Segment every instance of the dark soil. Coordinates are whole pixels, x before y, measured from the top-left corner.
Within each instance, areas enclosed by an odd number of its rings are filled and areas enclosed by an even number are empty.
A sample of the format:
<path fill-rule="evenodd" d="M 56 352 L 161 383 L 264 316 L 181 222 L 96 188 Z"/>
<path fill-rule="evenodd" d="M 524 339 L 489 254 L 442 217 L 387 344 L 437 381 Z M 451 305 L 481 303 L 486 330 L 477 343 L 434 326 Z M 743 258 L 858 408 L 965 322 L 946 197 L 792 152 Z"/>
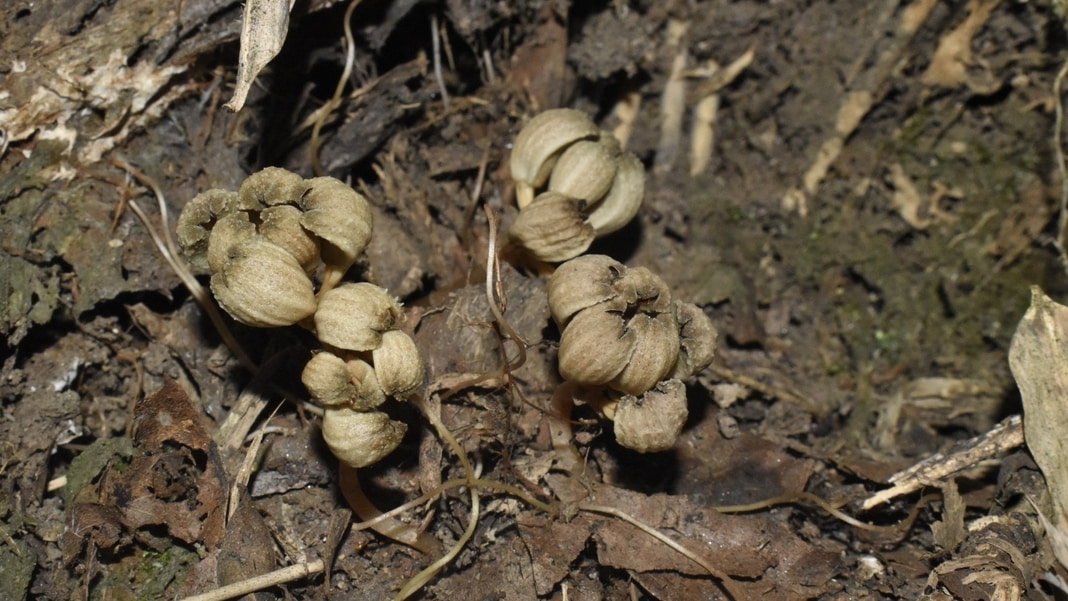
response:
<path fill-rule="evenodd" d="M 235 78 L 242 5 L 230 0 L 16 3 L 0 8 L 0 291 L 0 403 L 0 599 L 180 599 L 286 566 L 323 560 L 325 568 L 256 593 L 256 598 L 389 598 L 455 544 L 471 520 L 472 490 L 452 487 L 400 516 L 424 527 L 440 548 L 430 556 L 359 526 L 339 489 L 338 464 L 325 447 L 299 375 L 316 342 L 299 328 L 261 330 L 229 322 L 258 370 L 242 368 L 133 212 L 138 205 L 155 229 L 170 227 L 186 202 L 208 187 L 236 189 L 248 174 L 270 165 L 343 179 L 369 198 L 375 210 L 374 241 L 347 279 L 374 281 L 405 301 L 408 323 L 430 370 L 427 398 L 485 478 L 512 488 L 477 488 L 480 508 L 472 539 L 414 598 L 433 599 L 1065 599 L 1064 573 L 1029 501 L 1046 498 L 1046 483 L 1025 447 L 1015 446 L 865 511 L 861 504 L 904 468 L 984 433 L 1022 408 L 1006 355 L 1034 284 L 1056 299 L 1068 296 L 1056 245 L 1061 184 L 1053 143 L 1054 82 L 1065 47 L 1064 23 L 1049 1 L 845 2 L 365 0 L 353 10 L 354 69 L 339 108 L 312 127 L 345 68 L 344 2 L 297 2 L 285 45 L 236 115 L 223 110 Z M 500 278 L 508 320 L 527 344 L 525 363 L 508 375 L 499 370 L 517 352 L 494 325 L 484 287 L 491 208 L 505 230 L 517 214 L 507 158 L 518 128 L 537 111 L 559 106 L 578 107 L 621 136 L 649 169 L 645 203 L 636 221 L 590 249 L 659 273 L 679 297 L 701 306 L 721 330 L 715 365 L 687 383 L 690 419 L 674 450 L 644 456 L 616 445 L 611 424 L 583 406 L 572 415 L 582 469 L 561 469 L 549 438 L 545 414 L 555 387 L 557 331 L 545 305 L 545 268 L 504 263 Z M 392 509 L 466 473 L 417 407 L 393 403 L 387 411 L 410 426 L 401 448 L 359 476 L 375 505 Z M 692 168 L 701 104 L 718 93 L 711 153 L 704 168 Z M 699 556 L 703 566 L 605 508 L 624 513 Z M 718 89 L 715 75 L 750 52 L 753 61 Z M 676 106 L 683 111 L 679 136 L 666 135 L 663 123 Z M 431 23 L 444 35 L 435 51 Z"/>

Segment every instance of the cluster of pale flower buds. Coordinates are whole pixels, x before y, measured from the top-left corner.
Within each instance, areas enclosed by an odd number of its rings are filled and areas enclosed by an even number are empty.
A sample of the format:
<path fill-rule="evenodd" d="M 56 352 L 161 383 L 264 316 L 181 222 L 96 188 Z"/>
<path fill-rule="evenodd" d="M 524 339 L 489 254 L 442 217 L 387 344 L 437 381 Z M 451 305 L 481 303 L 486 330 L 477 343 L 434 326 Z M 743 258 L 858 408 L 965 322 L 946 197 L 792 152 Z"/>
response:
<path fill-rule="evenodd" d="M 509 231 L 509 238 L 536 259 L 548 262 L 561 262 L 576 257 L 587 250 L 595 238 L 622 229 L 637 213 L 644 196 L 645 174 L 643 165 L 633 153 L 622 151 L 619 141 L 610 133 L 599 129 L 585 113 L 571 109 L 554 109 L 537 114 L 521 130 L 511 151 L 510 166 L 520 212 Z"/>
<path fill-rule="evenodd" d="M 560 265 L 548 281 L 549 310 L 561 331 L 557 368 L 563 378 L 579 387 L 576 399 L 594 404 L 604 416 L 613 421 L 616 439 L 623 446 L 641 452 L 663 451 L 673 446 L 688 416 L 686 392 L 682 379 L 695 375 L 711 363 L 717 343 L 717 330 L 705 313 L 694 304 L 671 299 L 670 290 L 662 279 L 644 267 L 629 268 L 605 255 L 586 255 Z"/>
<path fill-rule="evenodd" d="M 407 428 L 376 408 L 389 396 L 404 398 L 422 386 L 426 371 L 413 339 L 399 329 L 404 317 L 398 301 L 382 288 L 369 283 L 341 283 L 342 278 L 371 241 L 372 211 L 366 199 L 344 183 L 328 176 L 306 179 L 280 168 L 267 168 L 248 177 L 237 192 L 214 189 L 199 194 L 184 207 L 177 228 L 179 241 L 194 268 L 211 273 L 210 287 L 219 304 L 237 321 L 254 327 L 275 327 L 299 324 L 313 331 L 326 349 L 312 356 L 301 377 L 313 398 L 324 406 L 323 434 L 329 448 L 340 460 L 357 468 L 375 463 L 398 446 Z"/>

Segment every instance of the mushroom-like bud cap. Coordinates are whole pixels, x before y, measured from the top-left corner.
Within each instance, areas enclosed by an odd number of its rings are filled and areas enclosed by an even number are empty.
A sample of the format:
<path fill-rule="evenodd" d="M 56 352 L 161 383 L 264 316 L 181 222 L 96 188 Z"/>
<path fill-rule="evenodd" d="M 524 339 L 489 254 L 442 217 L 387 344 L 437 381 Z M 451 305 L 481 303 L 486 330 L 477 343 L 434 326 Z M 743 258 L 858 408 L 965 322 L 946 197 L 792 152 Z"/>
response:
<path fill-rule="evenodd" d="M 675 301 L 676 318 L 679 326 L 680 342 L 680 350 L 673 376 L 675 378 L 685 378 L 695 375 L 703 370 L 712 362 L 717 344 L 718 332 L 712 321 L 701 308 L 691 303 Z"/>
<path fill-rule="evenodd" d="M 347 407 L 362 411 L 373 409 L 385 401 L 386 396 L 378 384 L 373 368 L 365 362 L 357 359 L 348 362 L 332 353 L 323 351 L 314 355 L 306 365 L 302 373 L 302 381 L 313 397 L 320 405 L 332 407 Z"/>
<path fill-rule="evenodd" d="M 223 270 L 231 255 L 231 248 L 240 243 L 257 238 L 255 225 L 250 222 L 247 213 L 241 212 L 235 212 L 221 218 L 216 222 L 209 237 L 205 256 L 210 270 L 213 274 Z"/>
<path fill-rule="evenodd" d="M 400 422 L 393 421 L 384 413 L 377 411 L 363 412 L 345 408 L 333 408 L 329 407 L 325 409 L 322 427 L 323 437 L 331 452 L 342 462 L 352 467 L 359 468 L 374 464 L 394 450 L 400 443 L 406 431 L 406 425 Z"/>
<path fill-rule="evenodd" d="M 242 184 L 238 192 L 243 205 L 252 208 L 260 208 L 284 204 L 297 204 L 308 186 L 306 182 L 300 175 L 278 167 L 268 167 L 262 170 L 250 175 Z"/>
<path fill-rule="evenodd" d="M 398 330 L 390 330 L 382 335 L 381 343 L 372 353 L 374 368 L 377 374 L 379 383 L 385 393 L 392 396 L 403 397 L 423 384 L 425 377 L 425 370 L 421 356 L 412 338 L 405 332 Z"/>
<path fill-rule="evenodd" d="M 670 290 L 666 283 L 657 275 L 645 267 L 628 268 L 625 273 L 615 282 L 614 287 L 621 299 L 633 308 L 644 312 L 657 314 L 671 311 L 671 299 Z"/>
<path fill-rule="evenodd" d="M 562 333 L 558 354 L 558 369 L 564 379 L 585 386 L 605 385 L 621 373 L 633 354 L 638 330 L 628 328 L 623 316 L 627 305 L 618 299 L 613 299 L 595 307 L 577 313 Z"/>
<path fill-rule="evenodd" d="M 509 231 L 509 236 L 514 242 L 527 250 L 534 257 L 545 262 L 559 262 L 574 258 L 584 252 L 592 243 L 595 237 L 593 228 L 584 222 L 585 218 L 581 211 L 584 203 L 555 192 L 545 192 L 537 197 L 533 203 L 521 210 Z"/>
<path fill-rule="evenodd" d="M 399 302 L 383 289 L 370 283 L 362 282 L 341 285 L 326 292 L 319 300 L 319 308 L 315 311 L 314 320 L 319 340 L 334 347 L 354 351 L 370 351 L 381 345 L 383 333 L 394 328 L 403 317 Z"/>
<path fill-rule="evenodd" d="M 608 192 L 616 175 L 617 168 L 614 156 L 606 146 L 597 141 L 581 140 L 570 145 L 559 157 L 552 169 L 548 185 L 549 189 L 575 199 L 586 200 L 590 207 L 601 200 Z"/>
<path fill-rule="evenodd" d="M 326 264 L 336 266 L 341 273 L 349 268 L 370 242 L 373 222 L 370 206 L 365 198 L 343 182 L 331 177 L 318 177 L 306 181 L 308 188 L 300 201 L 304 212 L 301 222 L 304 227 L 322 239 L 322 259 Z"/>
<path fill-rule="evenodd" d="M 624 265 L 606 255 L 582 255 L 559 265 L 548 281 L 547 296 L 551 314 L 558 327 L 563 328 L 575 313 L 619 295 L 613 287 L 627 269 Z"/>
<path fill-rule="evenodd" d="M 260 327 L 273 327 L 291 325 L 313 314 L 317 308 L 312 282 L 291 254 L 276 245 L 257 236 L 230 246 L 221 270 L 212 275 L 210 284 L 213 293 L 220 304 L 233 318 L 248 325 Z"/>
<path fill-rule="evenodd" d="M 685 386 L 680 380 L 672 379 L 660 383 L 654 388 L 639 397 L 628 395 L 622 397 L 619 401 L 613 416 L 616 439 L 622 446 L 642 453 L 663 451 L 672 448 L 686 421 L 688 414 Z"/>
<path fill-rule="evenodd" d="M 645 170 L 639 159 L 632 153 L 628 152 L 619 158 L 616 173 L 611 187 L 603 199 L 588 216 L 587 221 L 594 229 L 597 236 L 602 236 L 619 230 L 632 220 L 640 208 L 644 197 L 645 183 Z"/>
<path fill-rule="evenodd" d="M 307 273 L 314 274 L 319 265 L 320 259 L 320 241 L 301 226 L 301 212 L 297 207 L 290 205 L 279 205 L 266 208 L 260 212 L 260 223 L 257 229 L 267 240 L 276 244 L 291 253 L 302 266 Z"/>
<path fill-rule="evenodd" d="M 651 389 L 662 379 L 670 374 L 676 364 L 679 353 L 679 335 L 674 312 L 655 314 L 639 312 L 627 322 L 627 329 L 635 333 L 636 339 L 631 356 L 623 369 L 608 385 L 613 389 L 632 395 L 640 395 Z"/>
<path fill-rule="evenodd" d="M 532 118 L 521 130 L 517 136 L 510 157 L 510 166 L 512 177 L 516 184 L 518 207 L 523 210 L 534 199 L 534 188 L 544 185 L 552 170 L 556 158 L 564 148 L 581 139 L 595 139 L 599 134 L 599 130 L 589 117 L 583 112 L 571 109 L 553 109 L 541 113 Z"/>
<path fill-rule="evenodd" d="M 210 189 L 197 195 L 185 205 L 178 219 L 176 229 L 177 238 L 187 258 L 194 269 L 202 272 L 208 269 L 206 256 L 210 232 L 219 218 L 241 210 L 237 193 L 220 189 Z"/>

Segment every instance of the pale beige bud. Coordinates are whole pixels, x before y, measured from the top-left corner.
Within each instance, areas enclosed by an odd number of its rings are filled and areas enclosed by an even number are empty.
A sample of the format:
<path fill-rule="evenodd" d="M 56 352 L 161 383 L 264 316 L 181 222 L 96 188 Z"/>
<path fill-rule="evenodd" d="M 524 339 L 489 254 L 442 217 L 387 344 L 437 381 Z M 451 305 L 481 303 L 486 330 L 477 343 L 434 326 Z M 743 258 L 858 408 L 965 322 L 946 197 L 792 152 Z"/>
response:
<path fill-rule="evenodd" d="M 212 275 L 211 288 L 220 305 L 235 319 L 249 325 L 260 327 L 273 327 L 291 325 L 313 314 L 316 309 L 316 301 L 312 282 L 293 256 L 283 249 L 257 236 L 230 246 L 221 270 Z"/>
<path fill-rule="evenodd" d="M 263 237 L 290 252 L 302 266 L 307 273 L 314 274 L 320 263 L 320 247 L 318 238 L 310 234 L 301 224 L 301 212 L 297 207 L 290 205 L 279 205 L 266 208 L 260 212 L 260 222 L 256 229 Z"/>
<path fill-rule="evenodd" d="M 324 439 L 331 452 L 342 462 L 352 467 L 359 468 L 374 464 L 396 449 L 402 440 L 407 428 L 405 424 L 392 420 L 384 413 L 377 411 L 362 412 L 346 408 L 337 408 L 327 407 L 324 412 L 322 430 Z"/>
<path fill-rule="evenodd" d="M 308 186 L 304 179 L 300 175 L 278 167 L 268 167 L 247 177 L 242 184 L 238 192 L 243 205 L 252 208 L 261 208 L 283 204 L 297 204 Z"/>
<path fill-rule="evenodd" d="M 509 237 L 533 256 L 541 261 L 554 262 L 566 261 L 583 253 L 592 243 L 595 237 L 593 228 L 584 222 L 585 218 L 581 211 L 582 203 L 555 192 L 547 192 L 538 196 L 533 203 L 521 210 L 509 231 Z"/>
<path fill-rule="evenodd" d="M 425 377 L 424 365 L 419 351 L 411 337 L 405 332 L 398 330 L 390 330 L 382 335 L 381 344 L 373 350 L 372 357 L 379 384 L 387 395 L 399 397 L 403 397 L 415 390 L 423 384 Z"/>
<path fill-rule="evenodd" d="M 210 189 L 197 195 L 186 204 L 179 216 L 176 227 L 177 239 L 192 267 L 200 273 L 208 269 L 207 256 L 208 242 L 211 231 L 218 219 L 242 209 L 236 192 L 219 189 Z"/>
<path fill-rule="evenodd" d="M 255 225 L 250 222 L 247 213 L 241 212 L 235 212 L 221 218 L 215 223 L 208 240 L 206 252 L 206 259 L 210 270 L 213 274 L 223 270 L 231 255 L 231 248 L 240 243 L 256 238 Z"/>
<path fill-rule="evenodd" d="M 342 272 L 349 268 L 370 242 L 373 222 L 373 218 L 370 206 L 365 198 L 343 182 L 332 177 L 318 177 L 305 181 L 308 187 L 301 200 L 301 206 L 304 211 L 301 223 L 304 227 L 322 240 L 321 254 L 324 262 Z"/>
<path fill-rule="evenodd" d="M 598 237 L 617 231 L 627 225 L 636 215 L 640 208 L 644 198 L 645 184 L 645 170 L 639 159 L 632 153 L 626 153 L 618 159 L 616 174 L 610 189 L 604 197 L 589 214 L 587 221 L 594 229 Z"/>
<path fill-rule="evenodd" d="M 673 377 L 678 378 L 685 378 L 695 375 L 703 370 L 712 362 L 717 345 L 718 331 L 712 321 L 701 308 L 691 303 L 676 301 L 676 319 L 679 325 L 680 341 L 680 350 Z"/>
<path fill-rule="evenodd" d="M 559 265 L 548 281 L 547 294 L 550 311 L 554 320 L 560 328 L 564 327 L 575 313 L 579 311 L 619 296 L 614 286 L 627 269 L 624 265 L 606 255 L 582 255 Z"/>
<path fill-rule="evenodd" d="M 326 292 L 319 300 L 319 306 L 314 317 L 318 339 L 324 343 L 338 348 L 356 351 L 370 351 L 380 346 L 383 333 L 394 328 L 404 318 L 399 303 L 384 289 L 369 283 L 362 282 L 341 285 Z"/>
<path fill-rule="evenodd" d="M 627 321 L 627 329 L 634 332 L 636 339 L 631 356 L 622 371 L 608 385 L 613 389 L 632 395 L 641 395 L 647 391 L 672 372 L 679 354 L 679 335 L 674 312 L 653 315 L 639 312 Z"/>
<path fill-rule="evenodd" d="M 622 372 L 633 354 L 636 341 L 636 331 L 627 328 L 624 319 L 625 304 L 616 299 L 576 313 L 562 333 L 558 355 L 558 369 L 564 379 L 585 386 L 605 385 Z"/>
<path fill-rule="evenodd" d="M 301 378 L 312 397 L 321 405 L 332 407 L 344 407 L 364 411 L 372 409 L 385 401 L 385 395 L 377 383 L 374 370 L 367 363 L 357 359 L 348 361 L 332 353 L 324 351 L 314 355 L 304 368 Z"/>
<path fill-rule="evenodd" d="M 571 109 L 552 109 L 535 115 L 521 130 L 517 136 L 510 157 L 510 166 L 512 177 L 516 184 L 517 200 L 518 206 L 522 209 L 531 203 L 534 197 L 534 189 L 543 185 L 549 177 L 556 159 L 565 148 L 578 140 L 587 139 L 596 139 L 600 133 L 597 127 L 585 113 Z"/>
<path fill-rule="evenodd" d="M 611 187 L 617 171 L 615 157 L 606 146 L 597 141 L 581 140 L 570 145 L 560 156 L 553 167 L 548 184 L 548 189 L 572 198 L 586 201 L 588 206 L 593 206 L 605 196 Z"/>
<path fill-rule="evenodd" d="M 688 417 L 688 411 L 685 387 L 680 380 L 672 379 L 660 383 L 654 388 L 639 397 L 624 395 L 617 403 L 613 416 L 615 437 L 621 446 L 643 453 L 669 450 L 675 443 Z"/>
<path fill-rule="evenodd" d="M 638 311 L 657 314 L 671 311 L 671 298 L 670 289 L 660 277 L 645 267 L 630 268 L 615 282 L 614 287 L 620 297 L 624 301 L 632 308 Z"/>

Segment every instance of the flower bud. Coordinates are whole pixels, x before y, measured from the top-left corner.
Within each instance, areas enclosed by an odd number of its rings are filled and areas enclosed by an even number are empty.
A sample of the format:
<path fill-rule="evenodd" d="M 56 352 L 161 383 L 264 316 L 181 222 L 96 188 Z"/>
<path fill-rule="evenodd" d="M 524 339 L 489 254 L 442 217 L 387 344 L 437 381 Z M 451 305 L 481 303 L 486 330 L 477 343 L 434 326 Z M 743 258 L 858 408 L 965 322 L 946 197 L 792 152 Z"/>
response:
<path fill-rule="evenodd" d="M 679 354 L 679 335 L 674 313 L 670 312 L 654 315 L 639 312 L 627 322 L 627 329 L 635 333 L 636 339 L 632 353 L 623 369 L 608 385 L 612 388 L 627 394 L 638 395 L 643 394 L 672 372 Z"/>
<path fill-rule="evenodd" d="M 319 340 L 337 348 L 355 351 L 370 351 L 381 345 L 383 333 L 394 328 L 404 318 L 398 301 L 382 288 L 366 282 L 341 285 L 326 292 L 319 300 L 319 306 L 315 313 L 314 319 Z"/>
<path fill-rule="evenodd" d="M 636 330 L 627 328 L 623 316 L 626 306 L 618 298 L 577 313 L 562 333 L 558 355 L 558 369 L 564 379 L 583 386 L 594 386 L 607 384 L 623 370 L 633 353 L 637 334 Z"/>
<path fill-rule="evenodd" d="M 242 205 L 250 208 L 257 209 L 284 204 L 291 204 L 296 205 L 309 186 L 300 175 L 278 167 L 268 167 L 248 176 L 242 184 L 238 192 Z"/>
<path fill-rule="evenodd" d="M 321 405 L 332 407 L 345 407 L 362 411 L 373 409 L 385 401 L 385 396 L 376 379 L 374 370 L 366 362 L 356 359 L 347 362 L 335 354 L 324 351 L 314 355 L 304 368 L 301 378 L 312 397 Z"/>
<path fill-rule="evenodd" d="M 547 294 L 550 311 L 554 320 L 560 328 L 564 327 L 576 312 L 618 296 L 614 286 L 627 269 L 624 265 L 606 255 L 582 255 L 559 265 L 548 281 Z"/>
<path fill-rule="evenodd" d="M 671 448 L 679 436 L 688 416 L 688 411 L 685 387 L 680 380 L 672 379 L 660 383 L 654 388 L 639 397 L 628 395 L 623 396 L 616 405 L 613 417 L 615 437 L 621 446 L 643 453 L 664 451 Z"/>
<path fill-rule="evenodd" d="M 381 343 L 372 353 L 374 368 L 383 391 L 390 396 L 403 397 L 423 384 L 425 377 L 425 370 L 419 351 L 411 337 L 405 332 L 398 330 L 391 330 L 382 334 Z"/>
<path fill-rule="evenodd" d="M 556 192 L 547 192 L 538 196 L 533 203 L 521 210 L 509 231 L 509 237 L 517 244 L 523 247 L 534 257 L 542 261 L 553 262 L 565 261 L 581 254 L 591 245 L 595 237 L 593 228 L 587 224 L 581 210 L 584 203 L 575 200 Z"/>
<path fill-rule="evenodd" d="M 645 170 L 642 164 L 634 154 L 627 152 L 618 159 L 616 172 L 611 187 L 603 198 L 588 215 L 587 221 L 594 229 L 597 236 L 602 236 L 616 231 L 624 227 L 634 218 L 641 206 L 644 197 L 645 181 Z"/>
<path fill-rule="evenodd" d="M 590 140 L 581 140 L 572 144 L 562 153 L 552 169 L 548 185 L 549 190 L 561 193 L 571 198 L 587 201 L 587 206 L 592 206 L 603 198 L 611 187 L 617 171 L 615 158 L 606 145 Z"/>
<path fill-rule="evenodd" d="M 320 241 L 301 226 L 301 212 L 297 207 L 290 205 L 279 205 L 266 208 L 259 213 L 260 222 L 257 228 L 258 232 L 269 241 L 274 243 L 288 251 L 294 256 L 308 274 L 314 274 L 320 263 Z"/>
<path fill-rule="evenodd" d="M 370 206 L 365 198 L 343 182 L 332 177 L 318 177 L 306 181 L 307 189 L 301 200 L 301 206 L 304 211 L 301 222 L 304 227 L 322 240 L 321 252 L 323 261 L 334 268 L 338 280 L 370 243 L 373 221 Z"/>
<path fill-rule="evenodd" d="M 327 407 L 324 413 L 322 429 L 324 439 L 333 454 L 342 462 L 352 467 L 359 468 L 374 464 L 393 451 L 401 442 L 407 429 L 406 425 L 400 422 L 391 420 L 387 414 L 377 411 L 362 412 L 346 408 L 337 408 Z"/>
<path fill-rule="evenodd" d="M 259 236 L 254 236 L 246 240 L 231 245 L 220 270 L 212 275 L 210 284 L 213 293 L 221 306 L 235 319 L 248 325 L 259 327 L 273 327 L 291 325 L 313 314 L 317 308 L 312 282 L 293 256 L 283 249 Z"/>
<path fill-rule="evenodd" d="M 521 210 L 534 200 L 534 189 L 543 185 L 549 177 L 558 156 L 566 147 L 579 140 L 586 139 L 596 139 L 600 132 L 590 118 L 583 112 L 571 109 L 554 109 L 540 113 L 532 118 L 521 130 L 517 136 L 510 157 L 510 166 L 512 177 L 516 184 L 517 202 Z"/>

